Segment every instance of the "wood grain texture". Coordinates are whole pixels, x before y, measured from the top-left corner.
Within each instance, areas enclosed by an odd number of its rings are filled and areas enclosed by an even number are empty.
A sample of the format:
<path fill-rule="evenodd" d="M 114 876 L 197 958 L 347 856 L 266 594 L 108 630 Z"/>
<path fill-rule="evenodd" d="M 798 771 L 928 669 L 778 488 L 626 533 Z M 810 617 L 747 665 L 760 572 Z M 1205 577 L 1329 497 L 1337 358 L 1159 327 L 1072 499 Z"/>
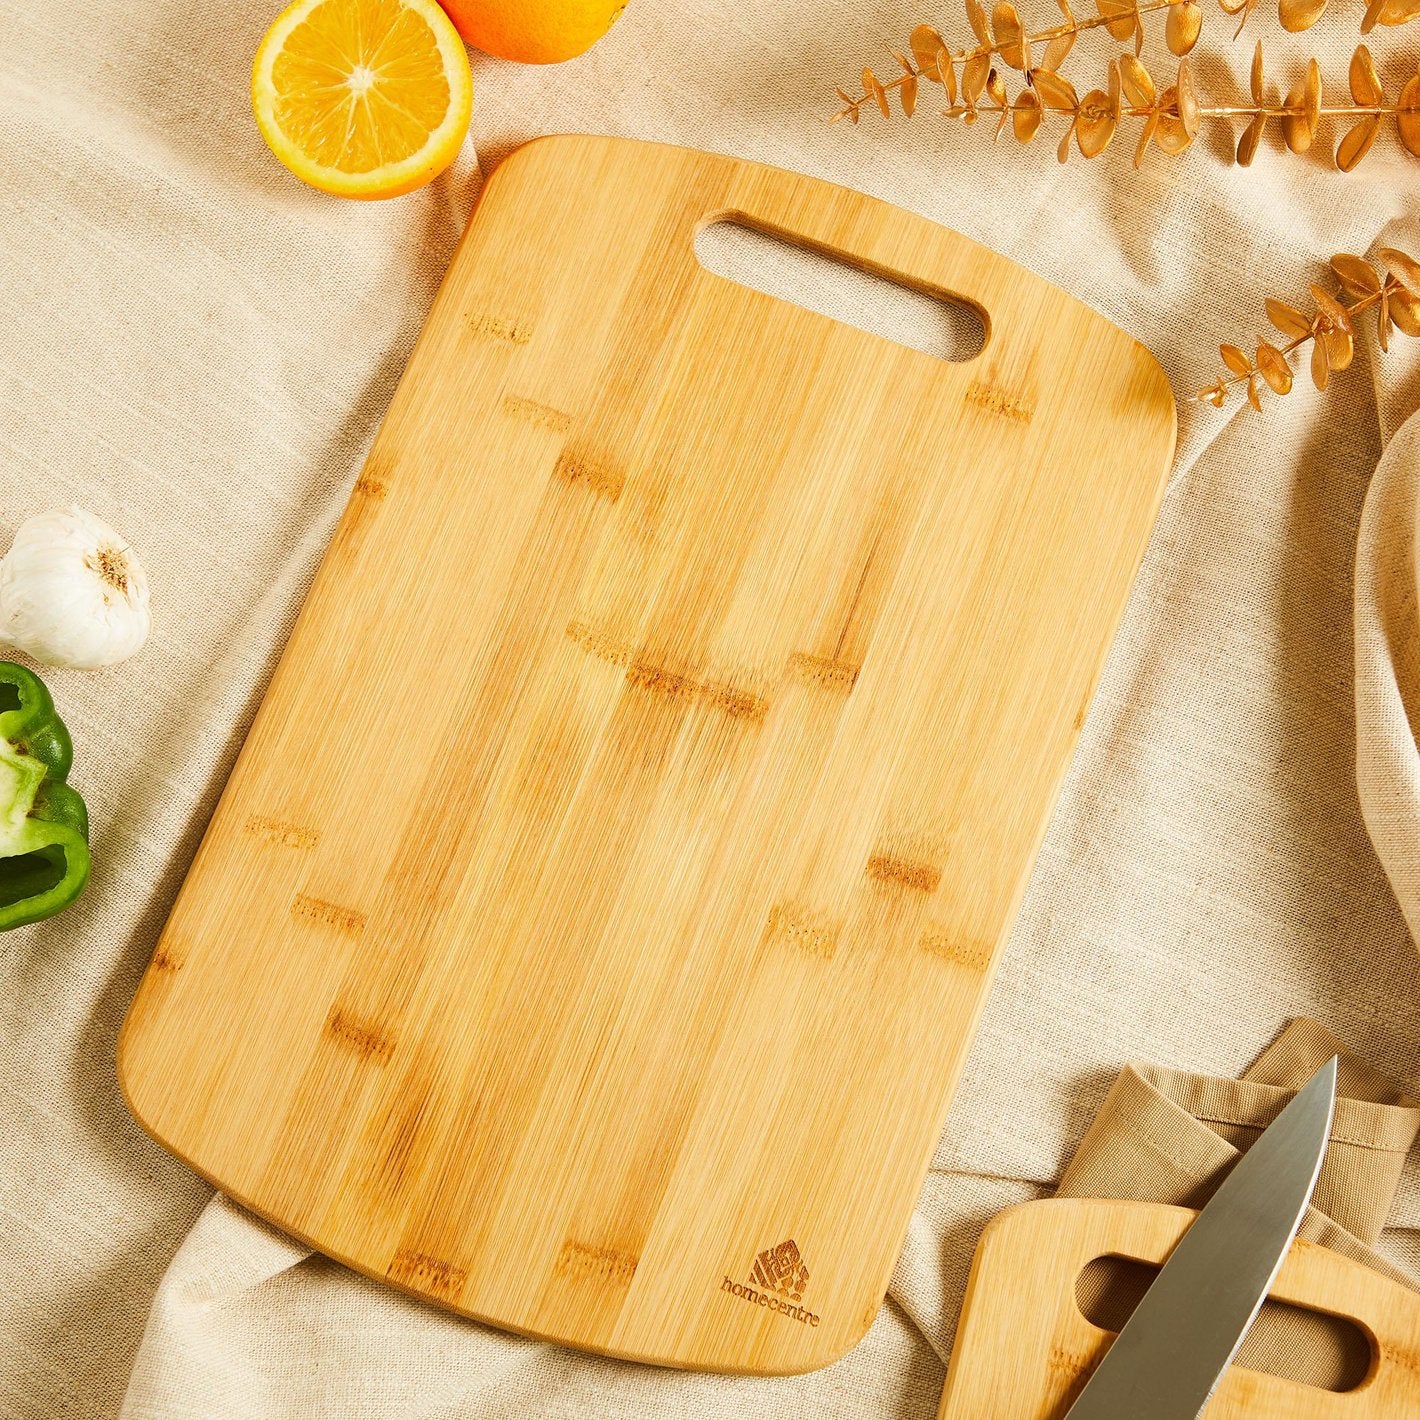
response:
<path fill-rule="evenodd" d="M 1008 927 L 1152 522 L 1173 449 L 1174 402 L 1158 366 L 1140 345 L 1048 284 L 943 228 L 855 193 L 746 162 L 623 140 L 566 136 L 521 148 L 489 180 L 133 1005 L 120 1045 L 123 1090 L 147 1129 L 235 1198 L 336 1258 L 470 1316 L 609 1353 L 687 1367 L 789 1373 L 828 1363 L 859 1339 L 879 1306 Z M 695 230 L 725 214 L 979 308 L 989 336 L 975 361 L 951 365 L 710 275 L 694 259 Z"/>
<path fill-rule="evenodd" d="M 1019 1205 L 993 1218 L 978 1244 L 938 1420 L 1062 1420 L 1112 1341 L 1113 1335 L 1090 1324 L 1076 1306 L 1076 1281 L 1087 1262 L 1113 1255 L 1154 1264 L 1164 1261 L 1197 1215 L 1194 1211 L 1160 1204 L 1064 1199 Z M 1202 1415 L 1208 1420 L 1391 1420 L 1420 1413 L 1420 1296 L 1350 1259 L 1303 1239 L 1295 1241 L 1269 1297 L 1355 1322 L 1372 1344 L 1370 1373 L 1351 1391 L 1333 1392 L 1236 1366 L 1229 1369 Z"/>

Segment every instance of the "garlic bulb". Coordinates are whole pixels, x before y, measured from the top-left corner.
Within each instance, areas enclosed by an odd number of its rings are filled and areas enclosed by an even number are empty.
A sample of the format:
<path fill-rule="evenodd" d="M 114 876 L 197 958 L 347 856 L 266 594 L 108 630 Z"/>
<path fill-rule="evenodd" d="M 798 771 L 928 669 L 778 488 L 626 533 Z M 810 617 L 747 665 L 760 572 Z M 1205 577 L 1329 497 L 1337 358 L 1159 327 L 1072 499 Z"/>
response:
<path fill-rule="evenodd" d="M 33 516 L 20 525 L 8 554 L 0 562 L 0 637 L 42 664 L 77 669 L 95 669 L 113 665 L 135 654 L 146 641 L 151 625 L 146 573 L 125 540 L 100 519 L 74 506 L 67 512 L 56 511 Z"/>

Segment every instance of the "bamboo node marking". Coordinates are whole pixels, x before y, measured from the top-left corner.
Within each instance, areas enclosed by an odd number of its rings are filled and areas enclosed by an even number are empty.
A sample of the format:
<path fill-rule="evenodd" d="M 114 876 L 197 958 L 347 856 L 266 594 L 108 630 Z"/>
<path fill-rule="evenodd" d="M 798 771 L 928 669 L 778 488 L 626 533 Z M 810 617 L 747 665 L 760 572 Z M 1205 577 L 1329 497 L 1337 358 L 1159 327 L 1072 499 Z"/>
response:
<path fill-rule="evenodd" d="M 384 481 L 368 474 L 361 474 L 357 479 L 354 485 L 354 491 L 374 501 L 381 501 L 387 496 L 389 489 L 388 484 Z"/>
<path fill-rule="evenodd" d="M 894 884 L 925 893 L 935 892 L 941 881 L 941 870 L 934 865 L 926 862 L 880 854 L 875 854 L 868 859 L 866 870 L 867 876 L 879 882 Z"/>
<path fill-rule="evenodd" d="M 757 723 L 763 722 L 768 710 L 768 701 L 763 697 L 752 692 L 729 684 L 717 682 L 706 682 L 700 686 L 700 697 L 712 707 L 731 717 Z"/>
<path fill-rule="evenodd" d="M 521 346 L 529 342 L 534 332 L 531 323 L 489 314 L 480 314 L 468 318 L 467 325 L 471 333 Z"/>
<path fill-rule="evenodd" d="M 629 1285 L 635 1273 L 639 1260 L 637 1256 L 611 1248 L 581 1243 L 573 1239 L 567 1239 L 560 1250 L 554 1268 L 557 1276 L 592 1277 L 620 1287 Z"/>
<path fill-rule="evenodd" d="M 293 917 L 333 927 L 349 935 L 359 935 L 363 930 L 366 920 L 364 913 L 304 894 L 297 894 L 293 900 L 291 910 Z"/>
<path fill-rule="evenodd" d="M 631 646 L 579 620 L 573 620 L 567 627 L 566 634 L 569 639 L 593 656 L 623 667 L 631 663 L 633 652 Z"/>
<path fill-rule="evenodd" d="M 1380 1363 L 1394 1365 L 1414 1373 L 1420 1373 L 1420 1353 L 1401 1344 L 1376 1338 Z M 1297 1243 L 1307 1241 L 1298 1238 Z"/>
<path fill-rule="evenodd" d="M 786 905 L 779 904 L 770 909 L 764 936 L 765 943 L 781 943 L 812 956 L 825 960 L 833 960 L 838 944 L 838 933 L 836 925 L 825 922 L 813 922 L 805 915 Z"/>
<path fill-rule="evenodd" d="M 846 693 L 853 689 L 860 670 L 859 666 L 829 658 L 802 652 L 794 652 L 788 658 L 788 669 L 791 676 L 796 680 L 830 690 Z"/>
<path fill-rule="evenodd" d="M 446 1300 L 456 1300 L 463 1290 L 469 1276 L 466 1269 L 421 1252 L 403 1249 L 395 1253 L 388 1266 L 386 1275 L 395 1282 Z"/>
<path fill-rule="evenodd" d="M 275 845 L 311 851 L 320 840 L 320 830 L 300 826 L 285 820 L 262 815 L 252 815 L 245 821 L 244 830 L 247 834 L 260 837 Z"/>
<path fill-rule="evenodd" d="M 983 942 L 963 941 L 941 931 L 928 931 L 920 940 L 921 949 L 933 956 L 973 970 L 983 970 L 990 964 L 993 948 L 988 944 Z"/>
<path fill-rule="evenodd" d="M 572 424 L 572 416 L 566 413 L 528 398 L 509 394 L 503 401 L 504 412 L 513 417 L 558 433 L 566 432 Z"/>
<path fill-rule="evenodd" d="M 554 469 L 554 478 L 570 485 L 584 487 L 614 503 L 620 496 L 625 483 L 625 475 L 619 471 L 564 452 L 559 458 Z"/>
<path fill-rule="evenodd" d="M 166 944 L 160 944 L 155 952 L 150 964 L 153 970 L 161 972 L 175 973 L 181 969 L 184 963 Z"/>
<path fill-rule="evenodd" d="M 1048 1366 L 1051 1372 L 1073 1376 L 1079 1376 L 1091 1370 L 1095 1364 L 1093 1358 L 1070 1352 L 1060 1347 L 1054 1347 L 1048 1356 Z"/>
<path fill-rule="evenodd" d="M 698 689 L 697 683 L 693 678 L 667 669 L 645 660 L 638 659 L 631 662 L 626 673 L 628 683 L 638 688 L 673 698 L 690 699 Z"/>
<path fill-rule="evenodd" d="M 1003 391 L 980 382 L 972 382 L 967 389 L 965 398 L 971 403 L 990 412 L 1021 423 L 1030 423 L 1033 417 L 1033 407 L 1008 395 Z"/>
<path fill-rule="evenodd" d="M 672 698 L 697 701 L 732 718 L 761 723 L 767 714 L 770 703 L 765 697 L 752 690 L 723 681 L 701 681 L 693 676 L 672 671 L 647 659 L 637 657 L 632 646 L 580 620 L 572 620 L 565 629 L 567 637 L 589 654 L 615 665 L 626 667 L 626 681 L 634 687 Z"/>
<path fill-rule="evenodd" d="M 326 1022 L 326 1032 L 334 1039 L 355 1051 L 358 1055 L 381 1064 L 387 1063 L 393 1053 L 395 1044 L 393 1036 L 376 1024 L 362 1021 L 337 1006 L 332 1009 Z"/>

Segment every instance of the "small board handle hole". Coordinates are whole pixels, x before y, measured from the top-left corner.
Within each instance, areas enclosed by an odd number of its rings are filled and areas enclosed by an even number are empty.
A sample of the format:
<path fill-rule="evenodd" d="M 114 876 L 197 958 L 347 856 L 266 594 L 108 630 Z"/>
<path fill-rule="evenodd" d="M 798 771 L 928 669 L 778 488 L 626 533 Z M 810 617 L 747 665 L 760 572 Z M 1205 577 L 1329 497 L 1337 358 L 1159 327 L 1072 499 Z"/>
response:
<path fill-rule="evenodd" d="M 946 362 L 972 361 L 984 347 L 987 332 L 980 313 L 966 302 L 935 295 L 863 268 L 823 250 L 806 247 L 749 226 L 731 217 L 707 224 L 695 237 L 695 253 L 702 266 L 712 273 Z"/>
<path fill-rule="evenodd" d="M 1357 1388 L 1370 1373 L 1373 1346 L 1363 1329 L 1348 1319 L 1288 1303 L 1266 1300 L 1233 1364 L 1328 1391 L 1343 1393 Z M 1097 1327 L 1118 1333 L 1158 1273 L 1159 1267 L 1111 1254 L 1091 1261 L 1076 1279 L 1076 1303 L 1084 1317 Z"/>

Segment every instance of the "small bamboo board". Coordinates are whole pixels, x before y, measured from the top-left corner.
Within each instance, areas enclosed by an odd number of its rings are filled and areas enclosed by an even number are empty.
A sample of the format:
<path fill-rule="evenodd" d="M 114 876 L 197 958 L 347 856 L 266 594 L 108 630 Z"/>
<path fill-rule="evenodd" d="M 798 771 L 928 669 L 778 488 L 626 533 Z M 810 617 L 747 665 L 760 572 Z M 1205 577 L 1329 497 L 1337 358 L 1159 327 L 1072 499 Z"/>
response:
<path fill-rule="evenodd" d="M 1191 1210 L 1151 1203 L 1063 1199 L 1024 1204 L 1000 1214 L 989 1223 L 977 1248 L 938 1420 L 1063 1420 L 1114 1337 L 1087 1321 L 1076 1305 L 1076 1281 L 1088 1263 L 1100 1257 L 1119 1257 L 1152 1264 L 1163 1263 L 1197 1215 Z M 1204 1420 L 1400 1420 L 1420 1413 L 1420 1295 L 1348 1258 L 1305 1240 L 1296 1240 L 1268 1296 L 1275 1300 L 1352 1322 L 1371 1343 L 1372 1359 L 1368 1372 L 1353 1390 L 1334 1392 L 1238 1366 L 1230 1367 L 1203 1413 Z"/>
<path fill-rule="evenodd" d="M 137 1119 L 237 1201 L 350 1266 L 488 1323 L 620 1356 L 693 1368 L 783 1374 L 825 1365 L 856 1342 L 878 1309 L 1009 925 L 1152 523 L 1172 455 L 1175 406 L 1162 372 L 1141 345 L 1042 280 L 931 222 L 838 187 L 743 161 L 626 140 L 560 136 L 519 149 L 488 182 L 139 990 L 120 1041 L 120 1080 Z M 973 362 L 949 364 L 709 274 L 693 254 L 697 228 L 725 216 L 978 309 L 988 338 Z"/>

